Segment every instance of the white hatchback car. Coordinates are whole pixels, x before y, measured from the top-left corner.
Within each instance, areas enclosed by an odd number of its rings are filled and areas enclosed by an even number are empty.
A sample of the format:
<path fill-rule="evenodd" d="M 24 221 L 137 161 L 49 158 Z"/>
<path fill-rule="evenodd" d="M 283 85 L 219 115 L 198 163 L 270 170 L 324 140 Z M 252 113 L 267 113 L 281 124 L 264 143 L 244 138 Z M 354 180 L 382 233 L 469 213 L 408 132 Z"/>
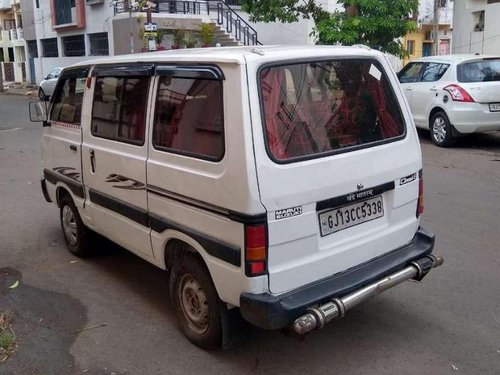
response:
<path fill-rule="evenodd" d="M 62 67 L 56 67 L 49 72 L 40 83 L 38 93 L 40 100 L 49 100 L 52 95 L 57 82 L 59 76 L 63 69 Z"/>
<path fill-rule="evenodd" d="M 432 141 L 437 145 L 443 147 L 453 146 L 459 136 L 476 132 L 500 131 L 500 57 L 496 56 L 476 55 L 445 55 L 420 58 L 408 64 L 397 74 L 403 87 L 413 115 L 416 126 L 422 128 L 430 130 Z"/>

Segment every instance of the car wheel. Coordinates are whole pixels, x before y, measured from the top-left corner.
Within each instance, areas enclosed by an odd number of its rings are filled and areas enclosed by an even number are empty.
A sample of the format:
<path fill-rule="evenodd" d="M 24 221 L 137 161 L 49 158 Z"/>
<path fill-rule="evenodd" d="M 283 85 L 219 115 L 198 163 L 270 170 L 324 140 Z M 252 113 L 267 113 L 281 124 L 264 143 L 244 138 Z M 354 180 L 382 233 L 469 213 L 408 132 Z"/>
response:
<path fill-rule="evenodd" d="M 86 228 L 81 219 L 77 209 L 71 197 L 64 195 L 59 203 L 60 209 L 60 221 L 64 237 L 68 250 L 74 255 L 80 257 L 91 255 L 91 244 L 90 238 L 91 234 L 87 228 Z"/>
<path fill-rule="evenodd" d="M 456 143 L 457 139 L 453 136 L 452 131 L 452 127 L 448 118 L 446 114 L 440 111 L 434 114 L 431 119 L 431 123 L 430 127 L 431 137 L 432 141 L 438 146 L 443 147 L 448 147 L 452 146 Z"/>
<path fill-rule="evenodd" d="M 40 87 L 38 91 L 38 95 L 40 100 L 45 101 L 47 100 L 47 97 L 43 89 Z"/>
<path fill-rule="evenodd" d="M 203 349 L 210 350 L 218 348 L 222 345 L 222 326 L 221 311 L 222 305 L 218 297 L 215 287 L 207 270 L 200 258 L 190 255 L 186 255 L 179 266 L 170 273 L 174 283 L 173 288 L 175 308 L 184 334 L 193 344 Z"/>

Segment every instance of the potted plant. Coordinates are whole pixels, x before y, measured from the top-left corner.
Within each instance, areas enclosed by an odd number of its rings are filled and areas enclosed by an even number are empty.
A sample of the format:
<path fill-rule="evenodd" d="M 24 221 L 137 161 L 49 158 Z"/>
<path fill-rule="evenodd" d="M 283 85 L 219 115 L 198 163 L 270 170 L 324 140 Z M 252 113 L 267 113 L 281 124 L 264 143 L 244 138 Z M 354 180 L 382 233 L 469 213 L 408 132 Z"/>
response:
<path fill-rule="evenodd" d="M 202 47 L 208 47 L 212 45 L 215 33 L 215 29 L 213 24 L 207 23 L 202 23 L 200 26 L 200 31 L 199 31 L 202 42 Z"/>
<path fill-rule="evenodd" d="M 158 29 L 157 32 L 157 34 L 155 38 L 155 41 L 157 45 L 157 50 L 165 50 L 165 46 L 163 44 L 163 39 L 166 33 L 166 30 L 164 29 Z"/>
<path fill-rule="evenodd" d="M 173 35 L 174 42 L 171 48 L 174 49 L 179 49 L 181 46 L 184 40 L 184 33 L 182 30 L 176 29 L 175 28 Z"/>

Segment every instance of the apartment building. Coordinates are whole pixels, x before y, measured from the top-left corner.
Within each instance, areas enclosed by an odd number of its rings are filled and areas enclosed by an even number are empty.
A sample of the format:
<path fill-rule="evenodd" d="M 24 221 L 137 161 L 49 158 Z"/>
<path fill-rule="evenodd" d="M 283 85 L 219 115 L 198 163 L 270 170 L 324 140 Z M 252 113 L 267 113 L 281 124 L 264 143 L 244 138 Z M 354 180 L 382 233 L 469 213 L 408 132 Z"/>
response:
<path fill-rule="evenodd" d="M 0 0 L 0 72 L 3 76 L 4 81 L 26 81 L 27 75 L 25 63 L 26 61 L 26 43 L 24 38 L 23 25 L 23 21 L 20 10 L 21 7 L 20 0 Z"/>
<path fill-rule="evenodd" d="M 500 54 L 500 0 L 455 0 L 454 26 L 453 33 L 454 44 L 453 47 L 453 53 L 469 53 Z"/>

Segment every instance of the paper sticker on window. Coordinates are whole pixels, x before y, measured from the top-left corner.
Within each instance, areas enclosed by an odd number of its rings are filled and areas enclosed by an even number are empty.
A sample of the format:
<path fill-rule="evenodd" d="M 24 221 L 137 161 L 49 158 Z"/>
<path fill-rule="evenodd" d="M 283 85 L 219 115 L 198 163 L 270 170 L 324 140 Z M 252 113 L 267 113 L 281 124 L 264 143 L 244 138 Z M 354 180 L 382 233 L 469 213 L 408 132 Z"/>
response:
<path fill-rule="evenodd" d="M 376 79 L 380 81 L 382 73 L 381 72 L 375 65 L 371 64 L 369 71 L 369 74 L 375 78 Z"/>

